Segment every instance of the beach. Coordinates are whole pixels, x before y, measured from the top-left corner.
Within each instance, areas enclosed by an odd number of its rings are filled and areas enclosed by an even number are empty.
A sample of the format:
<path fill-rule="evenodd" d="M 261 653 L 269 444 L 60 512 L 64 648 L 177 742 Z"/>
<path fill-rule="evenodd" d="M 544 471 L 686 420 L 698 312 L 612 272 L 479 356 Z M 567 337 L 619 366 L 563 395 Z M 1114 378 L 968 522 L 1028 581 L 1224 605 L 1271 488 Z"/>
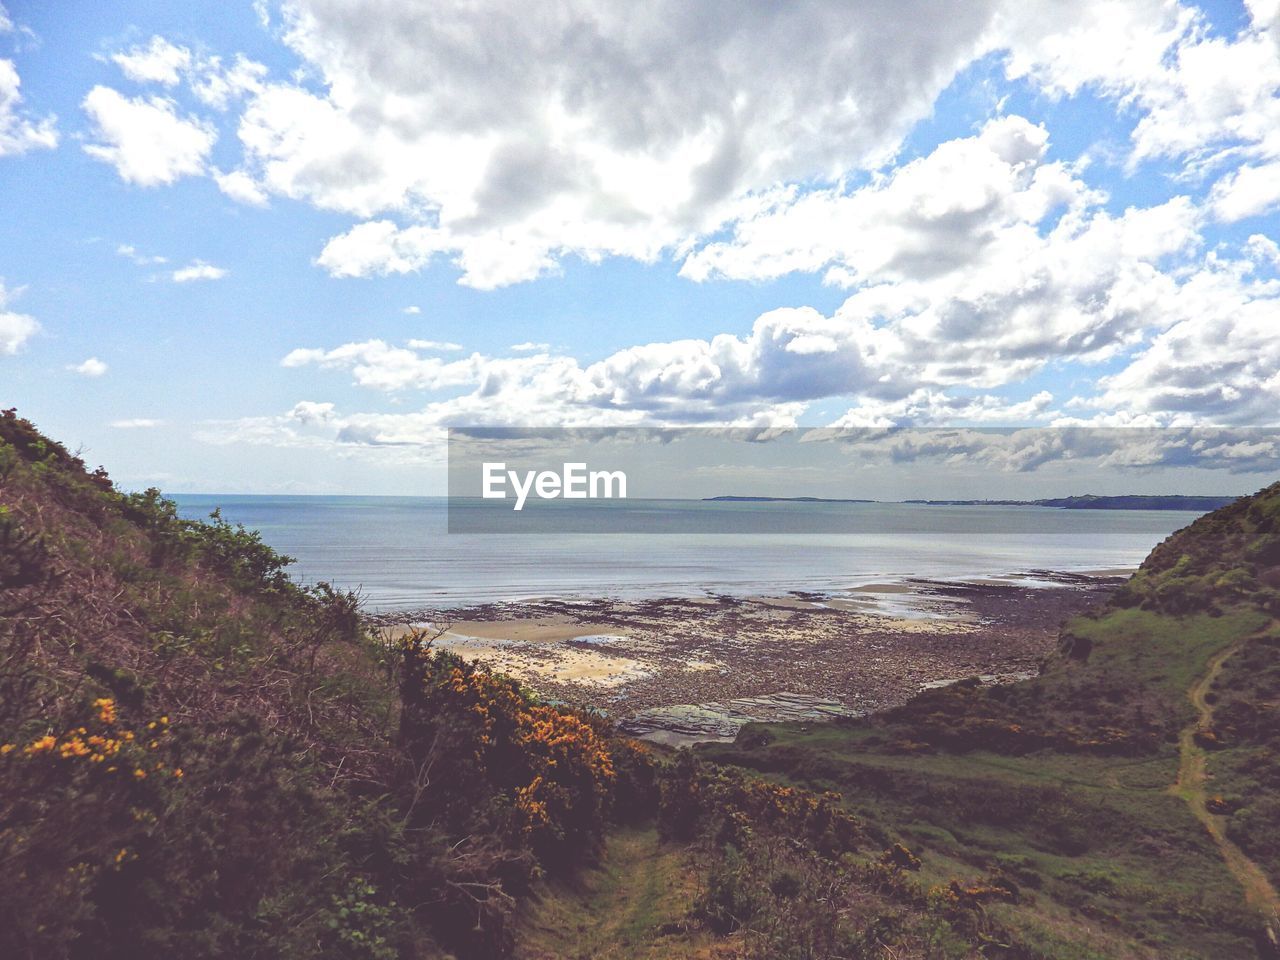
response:
<path fill-rule="evenodd" d="M 518 678 L 540 696 L 601 711 L 642 736 L 666 742 L 730 738 L 747 719 L 819 719 L 881 710 L 901 703 L 925 688 L 976 676 L 994 683 L 1031 676 L 1054 646 L 1063 620 L 1101 604 L 1124 579 L 1119 569 L 1085 575 L 1037 571 L 1015 576 L 958 581 L 911 580 L 866 585 L 838 592 L 791 591 L 781 595 L 676 597 L 646 600 L 544 598 L 375 615 L 370 622 L 388 637 L 401 638 L 412 631 L 424 642 Z"/>

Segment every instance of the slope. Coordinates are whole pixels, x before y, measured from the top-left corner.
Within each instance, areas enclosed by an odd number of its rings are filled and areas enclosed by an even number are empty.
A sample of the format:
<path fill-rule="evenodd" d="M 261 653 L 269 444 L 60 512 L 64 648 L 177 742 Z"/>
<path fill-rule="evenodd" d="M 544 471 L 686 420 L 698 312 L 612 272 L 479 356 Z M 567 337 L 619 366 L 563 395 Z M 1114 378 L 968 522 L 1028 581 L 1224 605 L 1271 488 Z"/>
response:
<path fill-rule="evenodd" d="M 888 837 L 909 844 L 937 876 L 967 869 L 980 878 L 1013 880 L 1028 899 L 996 906 L 995 913 L 1041 956 L 1253 957 L 1265 952 L 1280 854 L 1280 823 L 1273 791 L 1280 779 L 1280 674 L 1274 653 L 1280 648 L 1280 483 L 1202 518 L 1162 543 L 1106 608 L 1064 625 L 1061 648 L 1033 680 L 998 688 L 969 681 L 926 694 L 883 716 L 826 728 L 767 726 L 744 729 L 734 746 L 705 748 L 703 756 L 797 784 L 842 789 L 851 808 Z"/>

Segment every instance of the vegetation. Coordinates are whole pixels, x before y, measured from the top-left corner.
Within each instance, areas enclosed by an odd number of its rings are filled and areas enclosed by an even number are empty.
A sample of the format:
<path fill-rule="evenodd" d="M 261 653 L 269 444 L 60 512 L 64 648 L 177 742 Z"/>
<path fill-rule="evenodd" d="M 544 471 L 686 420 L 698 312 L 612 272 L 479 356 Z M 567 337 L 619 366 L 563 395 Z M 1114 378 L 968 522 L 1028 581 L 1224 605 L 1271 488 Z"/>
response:
<path fill-rule="evenodd" d="M 923 863 L 922 876 L 975 875 L 1020 893 L 988 909 L 1025 956 L 1253 957 L 1273 954 L 1280 858 L 1280 662 L 1280 487 L 1279 483 L 1193 523 L 1161 544 L 1106 609 L 1064 625 L 1060 654 L 1047 661 L 1036 679 L 1002 687 L 970 681 L 927 693 L 885 715 L 828 727 L 758 726 L 745 728 L 734 745 L 704 748 L 703 757 L 813 789 L 839 789 L 870 833 L 907 844 Z"/>
<path fill-rule="evenodd" d="M 1280 873 L 1279 731 L 1280 485 L 1218 512 L 1164 543 L 1109 608 L 1065 627 L 1062 648 L 1034 681 L 1003 687 L 958 683 L 877 718 L 831 726 L 748 726 L 736 743 L 671 754 L 619 737 L 600 716 L 542 702 L 521 684 L 433 649 L 429 635 L 373 636 L 362 626 L 357 598 L 325 585 L 301 588 L 287 576 L 288 562 L 253 533 L 219 518 L 189 522 L 155 491 L 128 495 L 12 411 L 0 415 L 0 957 L 20 958 L 277 957 L 393 958 L 586 957 L 930 958 L 1252 957 L 1265 928 L 1268 891 Z"/>
<path fill-rule="evenodd" d="M 599 847 L 615 781 L 601 725 L 574 712 L 543 706 L 513 683 L 439 655 L 415 637 L 394 652 L 373 642 L 361 626 L 356 598 L 328 587 L 300 588 L 285 573 L 287 562 L 255 534 L 213 516 L 209 522 L 184 521 L 156 491 L 127 495 L 10 410 L 0 415 L 0 864 L 0 957 L 431 957 L 451 949 L 470 956 L 500 955 L 512 940 L 504 918 L 541 869 L 563 868 Z"/>

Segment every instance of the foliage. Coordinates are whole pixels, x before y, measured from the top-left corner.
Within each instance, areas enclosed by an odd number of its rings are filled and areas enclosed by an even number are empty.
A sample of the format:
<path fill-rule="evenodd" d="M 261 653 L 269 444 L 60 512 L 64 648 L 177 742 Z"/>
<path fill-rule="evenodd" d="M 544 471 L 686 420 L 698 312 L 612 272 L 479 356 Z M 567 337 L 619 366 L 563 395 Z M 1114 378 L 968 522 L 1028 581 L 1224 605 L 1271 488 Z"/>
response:
<path fill-rule="evenodd" d="M 447 653 L 431 651 L 430 645 L 411 635 L 404 647 L 400 736 L 415 770 L 413 785 L 419 794 L 411 822 L 439 822 L 458 832 L 481 823 L 513 844 L 525 844 L 545 869 L 559 870 L 577 862 L 600 841 L 615 775 L 602 724 L 584 713 L 541 704 L 515 681 Z"/>

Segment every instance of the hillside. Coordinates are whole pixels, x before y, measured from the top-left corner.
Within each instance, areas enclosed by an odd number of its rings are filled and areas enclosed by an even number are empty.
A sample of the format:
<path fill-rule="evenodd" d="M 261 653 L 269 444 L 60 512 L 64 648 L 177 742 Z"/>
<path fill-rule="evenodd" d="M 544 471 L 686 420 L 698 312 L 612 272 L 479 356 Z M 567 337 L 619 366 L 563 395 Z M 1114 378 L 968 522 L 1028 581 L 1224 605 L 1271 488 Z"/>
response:
<path fill-rule="evenodd" d="M 1109 609 L 1067 625 L 1062 650 L 1034 681 L 992 689 L 972 682 L 932 692 L 885 716 L 839 725 L 748 727 L 735 744 L 669 754 L 619 736 L 600 716 L 544 702 L 517 683 L 437 651 L 421 633 L 394 641 L 365 626 L 355 598 L 324 585 L 302 589 L 258 535 L 221 521 L 187 522 L 156 491 L 128 495 L 12 411 L 0 413 L 0 957 L 26 958 L 643 958 L 1253 957 L 1280 866 L 1276 789 L 1278 486 L 1202 519 L 1161 546 Z"/>
<path fill-rule="evenodd" d="M 484 958 L 512 956 L 751 956 L 780 939 L 802 945 L 794 956 L 926 956 L 929 943 L 946 944 L 945 956 L 976 956 L 991 927 L 972 904 L 935 901 L 881 850 L 835 796 L 783 787 L 683 759 L 674 762 L 614 733 L 598 716 L 544 703 L 517 683 L 432 649 L 430 636 L 393 640 L 365 627 L 355 598 L 324 585 L 300 588 L 284 573 L 288 563 L 252 533 L 221 521 L 187 522 L 156 491 L 127 495 L 12 410 L 0 412 L 0 863 L 0 956 L 20 958 Z"/>
<path fill-rule="evenodd" d="M 1033 680 L 995 688 L 970 681 L 932 692 L 880 717 L 827 728 L 747 727 L 733 746 L 703 749 L 703 756 L 797 784 L 842 790 L 852 811 L 920 855 L 928 871 L 965 872 L 1010 892 L 990 912 L 1047 956 L 1269 957 L 1280 878 L 1280 662 L 1280 487 L 1279 483 L 1198 520 L 1160 545 L 1104 611 L 1066 624 L 1060 650 Z"/>

